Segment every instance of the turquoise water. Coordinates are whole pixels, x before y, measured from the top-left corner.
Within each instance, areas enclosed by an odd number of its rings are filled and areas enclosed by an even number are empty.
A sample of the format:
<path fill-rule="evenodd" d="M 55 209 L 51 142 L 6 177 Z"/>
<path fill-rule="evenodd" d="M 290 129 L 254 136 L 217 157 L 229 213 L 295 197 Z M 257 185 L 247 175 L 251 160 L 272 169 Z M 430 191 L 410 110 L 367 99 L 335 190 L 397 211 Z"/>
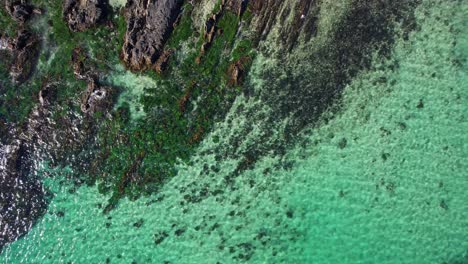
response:
<path fill-rule="evenodd" d="M 285 157 L 268 155 L 257 162 L 254 168 L 239 175 L 231 188 L 223 187 L 223 177 L 235 170 L 240 161 L 233 159 L 218 160 L 208 151 L 219 144 L 224 144 L 249 121 L 249 116 L 238 115 L 238 106 L 257 107 L 260 102 L 239 96 L 227 118 L 235 121 L 216 124 L 216 128 L 204 141 L 190 163 L 178 165 L 178 175 L 166 184 L 158 194 L 135 201 L 124 200 L 108 215 L 102 215 L 102 209 L 108 198 L 98 193 L 97 188 L 84 186 L 71 193 L 73 187 L 60 179 L 70 173 L 69 168 L 50 168 L 44 165 L 44 174 L 56 177 L 44 179 L 53 196 L 47 213 L 26 236 L 6 247 L 0 257 L 2 263 L 147 263 L 235 263 L 239 262 L 258 263 L 468 263 L 468 132 L 468 21 L 468 5 L 450 1 L 425 1 L 417 10 L 417 18 L 421 28 L 410 35 L 408 41 L 398 40 L 390 60 L 382 61 L 376 57 L 372 69 L 359 75 L 345 90 L 341 110 L 324 116 L 324 121 L 304 131 L 298 143 L 290 148 Z M 255 127 L 242 143 L 247 144 L 263 133 Z M 259 57 L 253 68 L 264 63 Z M 399 68 L 388 67 L 396 61 Z M 260 88 L 261 80 L 256 80 Z"/>

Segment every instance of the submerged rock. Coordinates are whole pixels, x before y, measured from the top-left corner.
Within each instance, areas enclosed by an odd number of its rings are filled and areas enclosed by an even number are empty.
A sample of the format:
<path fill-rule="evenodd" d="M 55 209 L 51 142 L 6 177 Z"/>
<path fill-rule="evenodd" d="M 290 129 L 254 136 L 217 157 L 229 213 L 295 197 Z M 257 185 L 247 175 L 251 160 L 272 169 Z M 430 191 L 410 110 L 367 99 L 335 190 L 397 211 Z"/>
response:
<path fill-rule="evenodd" d="M 137 71 L 155 67 L 156 62 L 162 54 L 164 46 L 173 28 L 181 9 L 182 0 L 162 0 L 158 1 L 128 0 L 125 9 L 125 17 L 127 21 L 127 31 L 125 35 L 124 43 L 122 51 L 122 59 L 128 68 Z"/>
<path fill-rule="evenodd" d="M 16 139 L 5 145 L 0 145 L 0 240 L 0 251 L 5 244 L 15 241 L 19 237 L 27 233 L 31 228 L 35 221 L 44 213 L 46 208 L 45 193 L 39 180 L 28 176 L 28 161 L 25 152 L 25 146 L 21 141 Z"/>
<path fill-rule="evenodd" d="M 83 31 L 94 26 L 98 23 L 102 22 L 105 18 L 108 6 L 107 5 L 107 1 L 103 0 L 66 0 L 64 4 L 63 11 L 64 18 L 68 25 L 70 30 L 76 32 Z"/>

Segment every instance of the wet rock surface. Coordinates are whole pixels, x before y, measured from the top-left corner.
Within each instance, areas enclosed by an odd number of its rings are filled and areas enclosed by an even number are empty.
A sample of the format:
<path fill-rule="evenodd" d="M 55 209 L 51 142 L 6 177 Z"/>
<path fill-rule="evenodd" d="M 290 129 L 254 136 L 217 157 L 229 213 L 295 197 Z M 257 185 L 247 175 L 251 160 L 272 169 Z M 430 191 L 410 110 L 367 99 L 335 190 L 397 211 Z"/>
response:
<path fill-rule="evenodd" d="M 29 231 L 36 220 L 45 212 L 46 206 L 45 194 L 40 181 L 28 175 L 30 165 L 31 165 L 25 152 L 25 145 L 20 139 L 12 139 L 6 144 L 0 146 L 0 239 L 0 252 L 4 245 L 15 240 Z"/>
<path fill-rule="evenodd" d="M 106 16 L 108 8 L 108 2 L 105 0 L 66 0 L 64 3 L 63 12 L 64 18 L 68 25 L 70 30 L 76 32 L 83 31 L 94 26 L 99 23 L 103 22 Z"/>
<path fill-rule="evenodd" d="M 8 134 L 2 134 L 0 145 L 0 214 L 0 248 L 7 243 L 14 241 L 29 230 L 35 222 L 45 211 L 47 207 L 46 193 L 37 174 L 43 161 L 51 161 L 54 165 L 67 164 L 77 168 L 82 168 L 85 172 L 90 165 L 91 159 L 88 155 L 94 144 L 95 124 L 89 119 L 69 110 L 66 115 L 56 119 L 53 113 L 63 109 L 55 103 L 57 89 L 64 89 L 63 84 L 56 82 L 45 82 L 38 95 L 39 104 L 32 110 L 24 126 L 17 126 L 4 122 L 0 122 L 0 131 Z M 92 106 L 87 112 L 97 109 L 102 105 L 95 104 L 95 95 L 96 91 L 95 82 L 90 82 L 94 85 L 88 99 Z M 81 184 L 80 179 L 73 179 L 77 184 Z"/>
<path fill-rule="evenodd" d="M 87 87 L 82 96 L 81 105 L 81 111 L 86 114 L 91 114 L 97 111 L 103 112 L 109 109 L 111 103 L 110 87 L 106 87 L 102 86 L 99 82 L 99 74 L 94 68 L 87 65 L 88 60 L 89 58 L 84 49 L 80 47 L 76 47 L 72 52 L 71 61 L 72 66 L 74 75 L 77 80 L 86 81 Z"/>
<path fill-rule="evenodd" d="M 164 45 L 173 29 L 176 20 L 181 10 L 182 1 L 178 0 L 144 1 L 145 0 L 128 0 L 125 9 L 125 17 L 127 21 L 127 31 L 125 35 L 125 40 L 122 52 L 122 60 L 129 69 L 138 71 L 154 67 L 163 51 Z"/>
<path fill-rule="evenodd" d="M 0 215 L 2 219 L 0 226 L 0 247 L 15 240 L 29 230 L 35 222 L 45 211 L 47 207 L 46 194 L 37 175 L 42 161 L 50 161 L 55 166 L 61 164 L 68 164 L 79 170 L 87 171 L 92 161 L 91 149 L 93 149 L 95 142 L 96 125 L 90 115 L 96 111 L 107 111 L 111 102 L 108 89 L 98 84 L 98 74 L 91 68 L 85 65 L 86 55 L 77 48 L 72 57 L 71 65 L 75 64 L 75 77 L 88 83 L 87 89 L 83 92 L 82 105 L 83 115 L 72 110 L 65 110 L 62 105 L 57 104 L 57 96 L 59 89 L 66 89 L 66 83 L 45 79 L 35 99 L 38 103 L 32 110 L 24 124 L 14 124 L 5 122 L 0 118 L 0 178 Z M 28 41 L 27 40 L 15 41 L 13 48 L 19 45 L 27 46 Z M 57 116 L 56 112 L 65 111 L 65 114 Z M 81 179 L 71 179 L 81 185 Z"/>
<path fill-rule="evenodd" d="M 87 81 L 87 88 L 82 98 L 81 111 L 84 113 L 93 113 L 97 111 L 105 111 L 108 107 L 109 99 L 108 92 L 111 88 L 101 86 L 95 77 L 89 77 Z"/>

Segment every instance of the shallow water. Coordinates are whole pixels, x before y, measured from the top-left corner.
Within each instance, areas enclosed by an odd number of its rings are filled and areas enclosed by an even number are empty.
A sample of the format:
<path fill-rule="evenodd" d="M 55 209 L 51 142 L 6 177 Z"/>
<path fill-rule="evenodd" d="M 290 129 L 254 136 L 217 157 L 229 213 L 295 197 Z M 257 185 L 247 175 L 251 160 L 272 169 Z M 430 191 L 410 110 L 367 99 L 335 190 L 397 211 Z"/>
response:
<path fill-rule="evenodd" d="M 390 61 L 398 61 L 399 68 L 389 67 L 390 63 L 376 58 L 371 70 L 362 73 L 345 89 L 341 110 L 303 133 L 300 142 L 290 148 L 285 156 L 267 155 L 256 163 L 254 168 L 241 173 L 230 187 L 223 186 L 223 177 L 234 171 L 239 161 L 234 159 L 217 160 L 207 151 L 226 140 L 249 120 L 249 116 L 237 116 L 236 106 L 259 104 L 239 96 L 227 117 L 233 117 L 236 122 L 219 123 L 211 134 L 205 139 L 190 163 L 178 165 L 178 175 L 168 182 L 158 194 L 135 201 L 122 200 L 118 207 L 107 215 L 101 214 L 108 198 L 99 194 L 96 187 L 83 186 L 75 191 L 63 179 L 70 168 L 50 168 L 44 164 L 43 172 L 54 177 L 45 179 L 45 184 L 54 195 L 47 213 L 26 236 L 4 248 L 0 260 L 5 263 L 166 263 L 348 263 L 468 263 L 468 208 L 467 204 L 468 176 L 468 62 L 468 5 L 451 2 L 426 1 L 416 12 L 421 29 L 411 34 L 408 41 L 398 40 Z M 114 82 L 136 82 L 133 75 L 112 76 Z M 263 132 L 254 129 L 245 139 L 245 145 Z M 222 139 L 214 143 L 215 136 Z"/>

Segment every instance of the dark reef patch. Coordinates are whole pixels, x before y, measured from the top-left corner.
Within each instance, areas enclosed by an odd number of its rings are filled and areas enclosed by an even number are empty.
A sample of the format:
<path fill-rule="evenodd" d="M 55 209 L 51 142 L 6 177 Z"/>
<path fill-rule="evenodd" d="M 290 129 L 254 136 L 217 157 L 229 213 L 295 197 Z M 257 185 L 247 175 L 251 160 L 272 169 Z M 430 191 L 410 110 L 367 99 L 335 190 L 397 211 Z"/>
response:
<path fill-rule="evenodd" d="M 344 89 L 358 74 L 371 68 L 372 55 L 376 53 L 383 60 L 390 57 L 396 36 L 395 28 L 398 23 L 403 30 L 403 36 L 418 28 L 414 16 L 414 11 L 420 1 L 365 1 L 357 0 L 352 2 L 349 9 L 328 36 L 326 41 L 319 45 L 302 48 L 296 45 L 299 38 L 297 32 L 310 30 L 307 20 L 314 20 L 320 10 L 320 4 L 298 3 L 297 10 L 285 10 L 281 12 L 299 12 L 294 14 L 303 18 L 305 22 L 292 21 L 296 28 L 283 28 L 277 43 L 283 48 L 277 56 L 281 64 L 264 71 L 261 76 L 266 83 L 262 85 L 269 88 L 258 91 L 246 84 L 245 96 L 259 98 L 272 109 L 273 115 L 265 116 L 257 113 L 257 109 L 245 109 L 240 111 L 245 115 L 254 118 L 244 129 L 246 134 L 253 130 L 253 124 L 262 124 L 263 135 L 246 146 L 242 137 L 232 137 L 228 148 L 223 145 L 215 150 L 221 159 L 230 157 L 241 160 L 237 169 L 230 175 L 226 176 L 226 182 L 231 183 L 240 172 L 252 168 L 256 161 L 273 150 L 277 155 L 282 155 L 304 129 L 315 125 L 318 120 L 325 120 L 333 115 L 323 116 L 327 112 L 337 112 L 340 107 L 339 103 Z M 268 4 L 272 2 L 254 3 L 250 6 L 258 15 L 268 17 L 276 9 Z M 284 120 L 287 120 L 282 138 L 272 138 L 274 131 Z M 267 28 L 270 22 L 265 22 L 264 28 L 259 30 L 259 39 L 266 38 Z M 259 51 L 270 57 L 270 51 L 260 45 Z M 342 140 L 337 144 L 341 148 L 346 147 L 347 142 Z M 314 36 L 304 36 L 313 44 Z M 289 55 L 296 52 L 303 55 L 294 57 Z M 287 18 L 290 13 L 282 13 Z M 394 67 L 398 67 L 398 63 L 394 61 Z M 276 13 L 275 19 L 280 18 Z M 238 147 L 242 145 L 243 151 Z"/>

